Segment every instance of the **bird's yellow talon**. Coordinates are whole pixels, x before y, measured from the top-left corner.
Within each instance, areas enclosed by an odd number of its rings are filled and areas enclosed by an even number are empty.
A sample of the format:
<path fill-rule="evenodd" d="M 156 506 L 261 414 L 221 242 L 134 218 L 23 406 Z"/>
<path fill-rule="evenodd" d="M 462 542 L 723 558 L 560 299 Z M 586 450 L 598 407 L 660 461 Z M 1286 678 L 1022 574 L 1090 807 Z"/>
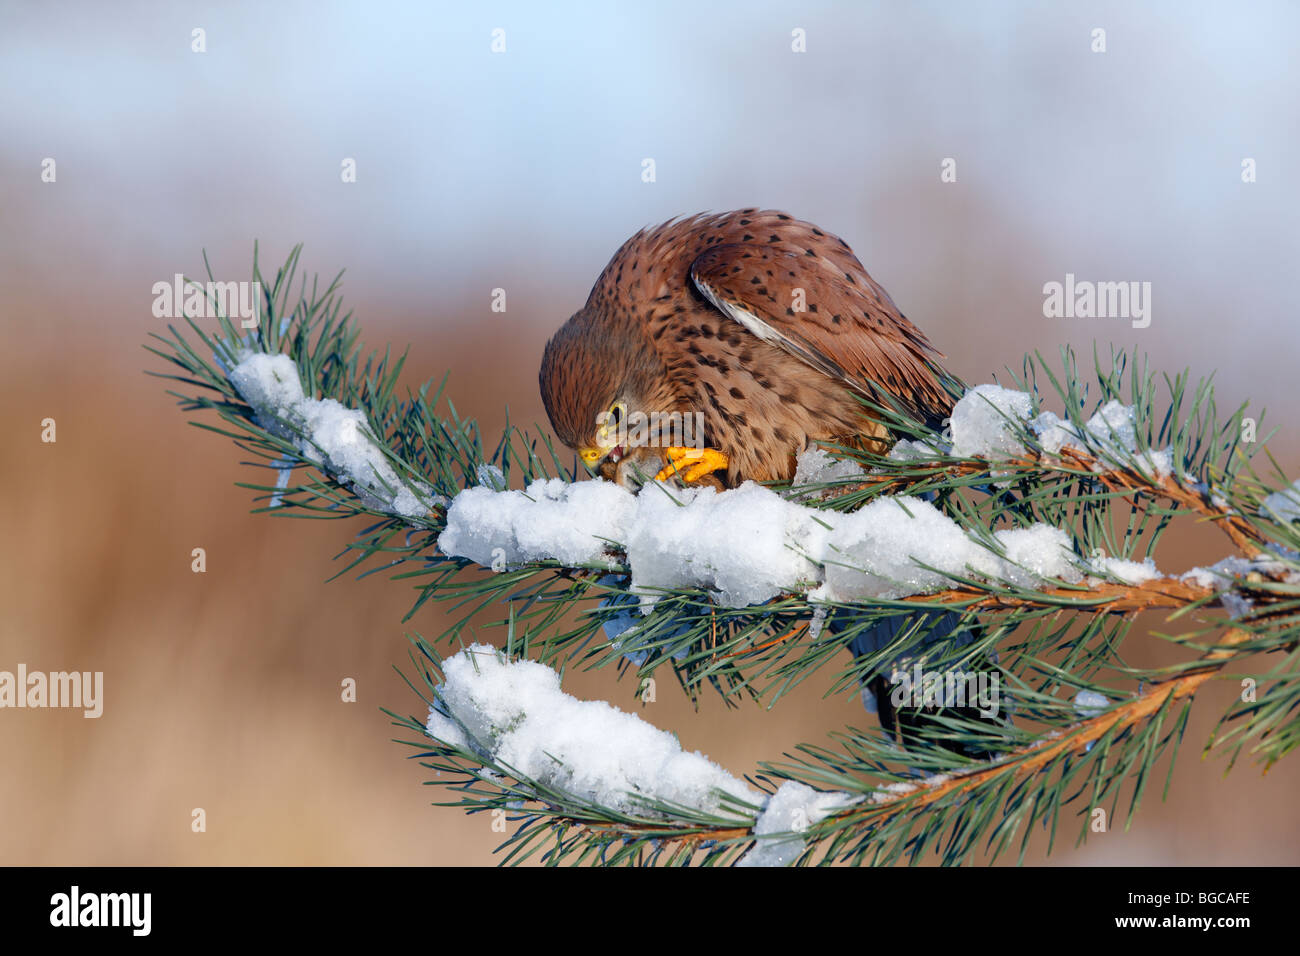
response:
<path fill-rule="evenodd" d="M 698 449 L 689 447 L 674 446 L 665 448 L 664 452 L 669 464 L 662 468 L 656 476 L 656 481 L 666 481 L 675 475 L 679 475 L 685 483 L 693 483 L 715 472 L 729 467 L 729 458 L 725 453 L 711 448 Z"/>

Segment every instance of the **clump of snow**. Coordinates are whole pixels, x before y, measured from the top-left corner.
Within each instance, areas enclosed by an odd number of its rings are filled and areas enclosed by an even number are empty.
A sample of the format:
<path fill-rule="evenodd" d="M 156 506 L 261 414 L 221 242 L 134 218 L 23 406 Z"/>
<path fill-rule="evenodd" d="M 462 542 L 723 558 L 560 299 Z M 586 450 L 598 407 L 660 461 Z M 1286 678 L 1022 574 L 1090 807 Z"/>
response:
<path fill-rule="evenodd" d="M 1218 590 L 1231 584 L 1230 578 L 1223 575 L 1209 568 L 1197 566 L 1179 576 L 1179 580 L 1198 587 Z"/>
<path fill-rule="evenodd" d="M 1181 581 L 1217 592 L 1219 601 L 1232 619 L 1239 619 L 1247 616 L 1254 610 L 1254 602 L 1234 589 L 1237 581 L 1251 574 L 1259 574 L 1291 584 L 1300 584 L 1300 572 L 1295 571 L 1293 566 L 1281 561 L 1266 557 L 1251 559 L 1231 555 L 1208 567 L 1195 567 L 1180 576 Z"/>
<path fill-rule="evenodd" d="M 1079 440 L 1079 434 L 1073 424 L 1050 411 L 1044 411 L 1030 422 L 1030 427 L 1037 437 L 1040 444 L 1045 451 L 1051 454 L 1059 454 L 1062 449 L 1068 446 L 1073 447 Z"/>
<path fill-rule="evenodd" d="M 885 803 L 917 790 L 916 784 L 901 781 L 888 784 L 871 794 L 872 803 Z"/>
<path fill-rule="evenodd" d="M 1231 619 L 1240 619 L 1246 617 L 1252 612 L 1255 604 L 1252 600 L 1233 590 L 1228 590 L 1220 593 L 1219 598 L 1221 604 Z"/>
<path fill-rule="evenodd" d="M 813 445 L 804 450 L 798 457 L 795 477 L 790 484 L 793 489 L 809 486 L 842 482 L 864 477 L 865 473 L 859 464 L 851 459 L 835 457 L 823 448 Z"/>
<path fill-rule="evenodd" d="M 616 566 L 607 553 L 612 544 L 626 542 L 637 500 L 619 485 L 599 479 L 569 484 L 559 479 L 538 479 L 523 490 L 498 491 L 481 485 L 457 493 L 447 514 L 446 526 L 437 543 L 444 554 L 463 557 L 498 570 L 528 562 L 554 560 L 566 566 Z"/>
<path fill-rule="evenodd" d="M 294 437 L 290 424 L 297 425 L 301 420 L 299 406 L 304 400 L 304 394 L 296 366 L 292 359 L 282 354 L 273 355 L 259 352 L 247 354 L 227 375 L 245 401 L 255 410 L 258 423 L 269 432 L 279 437 L 288 438 Z"/>
<path fill-rule="evenodd" d="M 1160 479 L 1168 477 L 1174 472 L 1172 447 L 1161 450 L 1149 449 L 1143 452 L 1135 452 L 1133 456 L 1133 462 L 1144 476 Z"/>
<path fill-rule="evenodd" d="M 871 794 L 871 801 L 877 804 L 890 802 L 920 789 L 929 789 L 948 783 L 953 779 L 951 775 L 940 773 L 927 776 L 921 778 L 918 784 L 903 782 L 895 782 L 884 786 Z"/>
<path fill-rule="evenodd" d="M 445 553 L 496 567 L 550 559 L 569 566 L 617 567 L 611 552 L 625 551 L 632 589 L 646 612 L 665 589 L 707 589 L 726 607 L 755 606 L 784 593 L 806 593 L 815 601 L 891 600 L 946 588 L 954 577 L 971 577 L 1034 589 L 1053 579 L 1077 584 L 1087 572 L 1138 584 L 1160 576 L 1153 563 L 1106 559 L 1090 564 L 1077 555 L 1065 530 L 1044 525 L 998 531 L 981 541 L 927 501 L 908 496 L 881 496 L 851 514 L 811 508 L 798 502 L 797 488 L 861 477 L 860 465 L 813 446 L 800 456 L 792 500 L 751 482 L 721 493 L 710 487 L 672 488 L 652 481 L 637 496 L 607 482 L 536 482 L 523 492 L 497 490 L 497 476 L 479 469 L 480 486 L 462 491 L 452 502 L 438 547 Z M 952 414 L 953 455 L 1000 457 L 1022 455 L 1019 428 L 1027 423 L 1048 453 L 1074 446 L 1163 477 L 1173 470 L 1169 450 L 1137 453 L 1134 408 L 1109 400 L 1079 429 L 1048 411 L 1033 418 L 1033 397 L 1028 393 L 981 384 L 959 400 Z M 946 453 L 928 443 L 899 442 L 891 454 L 897 461 Z"/>
<path fill-rule="evenodd" d="M 1092 573 L 1104 577 L 1110 577 L 1128 585 L 1139 585 L 1163 576 L 1150 556 L 1146 557 L 1140 562 L 1119 558 L 1098 556 L 1091 559 L 1088 563 Z"/>
<path fill-rule="evenodd" d="M 949 586 L 948 575 L 975 576 L 1031 588 L 1052 577 L 1075 583 L 1083 578 L 1066 531 L 1044 525 L 997 531 L 989 548 L 928 502 L 914 497 L 880 497 L 851 514 L 804 507 L 752 482 L 722 493 L 710 487 L 675 489 L 650 483 L 636 497 L 616 485 L 597 480 L 568 485 L 554 478 L 520 491 L 495 492 L 482 486 L 464 490 L 452 501 L 438 546 L 444 553 L 498 568 L 533 561 L 555 560 L 567 566 L 614 566 L 609 548 L 625 550 L 633 591 L 642 596 L 646 612 L 664 589 L 700 588 L 712 591 L 719 603 L 732 608 L 760 604 L 783 593 L 803 592 L 827 602 L 877 598 L 893 599 Z"/>
<path fill-rule="evenodd" d="M 1047 578 L 1058 578 L 1070 583 L 1077 583 L 1082 579 L 1077 556 L 1073 549 L 1069 535 L 1065 530 L 1039 523 L 1026 528 L 1000 530 L 993 535 L 1003 550 L 1005 558 L 999 564 L 997 577 L 1025 588 L 1037 587 Z"/>
<path fill-rule="evenodd" d="M 1283 561 L 1263 556 L 1252 559 L 1235 556 L 1231 556 L 1221 560 L 1208 568 L 1196 567 L 1182 575 L 1181 579 L 1207 588 L 1222 589 L 1232 586 L 1234 579 L 1253 573 L 1275 578 L 1280 577 L 1288 583 L 1297 583 L 1297 573 L 1293 570 L 1293 566 Z"/>
<path fill-rule="evenodd" d="M 647 609 L 658 589 L 700 587 L 714 591 L 720 603 L 733 607 L 760 604 L 786 591 L 805 590 L 821 577 L 814 557 L 822 553 L 827 532 L 826 512 L 800 506 L 757 484 L 748 481 L 735 489 L 720 493 L 709 487 L 666 492 L 662 486 L 650 485 L 637 497 L 638 511 L 625 540 L 633 590 L 646 596 Z"/>
<path fill-rule="evenodd" d="M 972 389 L 955 404 L 951 416 L 952 454 L 957 457 L 1014 457 L 1023 453 L 1023 445 L 1017 434 L 1016 425 L 1028 421 L 1033 409 L 1032 397 L 1027 393 L 985 383 Z"/>
<path fill-rule="evenodd" d="M 1109 700 L 1103 695 L 1097 692 L 1088 690 L 1082 690 L 1074 698 L 1073 705 L 1076 712 L 1086 719 L 1097 715 L 1110 706 Z"/>
<path fill-rule="evenodd" d="M 501 468 L 493 464 L 484 463 L 477 466 L 475 473 L 479 485 L 498 491 L 506 490 L 507 483 Z"/>
<path fill-rule="evenodd" d="M 698 752 L 685 753 L 675 736 L 603 701 L 582 701 L 561 691 L 559 674 L 543 664 L 525 660 L 511 661 L 491 646 L 473 645 L 443 661 L 444 680 L 436 695 L 449 716 L 431 709 L 427 731 L 437 739 L 481 753 L 513 773 L 577 798 L 645 818 L 645 800 L 669 802 L 711 813 L 726 812 L 725 795 L 750 804 L 758 804 L 761 795 Z"/>
<path fill-rule="evenodd" d="M 900 439 L 893 445 L 886 458 L 896 461 L 912 461 L 949 455 L 952 451 L 951 447 L 945 447 L 925 441 L 904 439 Z"/>
<path fill-rule="evenodd" d="M 1268 495 L 1262 503 L 1262 512 L 1270 516 L 1275 520 L 1283 524 L 1287 524 L 1300 519 L 1300 481 L 1296 481 L 1286 488 Z"/>
<path fill-rule="evenodd" d="M 1235 578 L 1243 577 L 1252 571 L 1260 569 L 1249 559 L 1236 556 L 1231 556 L 1221 560 L 1208 568 L 1196 566 L 1180 576 L 1180 580 L 1201 587 L 1218 591 L 1230 588 Z"/>
<path fill-rule="evenodd" d="M 862 797 L 854 797 L 842 792 L 819 792 L 797 781 L 786 781 L 767 800 L 753 827 L 753 833 L 758 838 L 755 846 L 736 865 L 744 867 L 764 867 L 787 866 L 801 855 L 806 846 L 800 835 L 811 825 L 821 821 L 836 811 L 862 801 Z"/>
<path fill-rule="evenodd" d="M 423 483 L 404 484 L 376 441 L 362 411 L 346 407 L 334 399 L 308 399 L 304 394 L 296 364 L 287 354 L 245 353 L 227 376 L 241 396 L 254 409 L 256 421 L 271 434 L 293 442 L 303 458 L 330 472 L 341 483 L 349 486 L 370 507 L 407 518 L 417 518 L 426 515 L 432 507 L 446 502 Z"/>
<path fill-rule="evenodd" d="M 1112 399 L 1095 412 L 1083 426 L 1083 435 L 1074 424 L 1046 410 L 1033 419 L 1030 425 L 1044 451 L 1056 455 L 1066 448 L 1097 454 L 1101 462 L 1111 465 L 1133 465 L 1145 476 L 1163 479 L 1173 473 L 1172 449 L 1137 451 L 1135 408 Z"/>
<path fill-rule="evenodd" d="M 442 742 L 467 750 L 472 750 L 473 746 L 469 738 L 457 722 L 431 706 L 426 724 L 426 730 L 429 735 Z"/>
<path fill-rule="evenodd" d="M 826 566 L 827 597 L 831 600 L 846 601 L 874 598 L 890 599 L 941 588 L 948 582 L 941 571 L 964 572 L 968 557 L 984 564 L 983 570 L 992 571 L 996 559 L 989 551 L 976 548 L 962 529 L 928 502 L 912 497 L 878 498 L 838 521 L 830 546 L 833 556 Z"/>
<path fill-rule="evenodd" d="M 1023 587 L 1036 586 L 1050 576 L 1077 583 L 1082 577 L 1065 531 L 1043 525 L 996 532 L 993 539 L 1004 549 L 1005 558 L 974 540 L 952 519 L 924 500 L 905 497 L 880 497 L 853 513 L 841 516 L 827 541 L 829 552 L 825 559 L 826 586 L 821 596 L 830 601 L 851 601 L 873 598 L 894 599 L 950 586 L 949 575 L 1009 581 Z"/>
<path fill-rule="evenodd" d="M 1127 459 L 1136 446 L 1135 409 L 1112 399 L 1100 408 L 1087 422 L 1085 429 L 1094 447 L 1107 457 L 1122 461 Z"/>
<path fill-rule="evenodd" d="M 808 635 L 811 641 L 815 641 L 819 640 L 825 627 L 829 613 L 828 607 L 824 604 L 819 604 L 814 607 L 813 613 L 809 621 L 808 628 Z"/>

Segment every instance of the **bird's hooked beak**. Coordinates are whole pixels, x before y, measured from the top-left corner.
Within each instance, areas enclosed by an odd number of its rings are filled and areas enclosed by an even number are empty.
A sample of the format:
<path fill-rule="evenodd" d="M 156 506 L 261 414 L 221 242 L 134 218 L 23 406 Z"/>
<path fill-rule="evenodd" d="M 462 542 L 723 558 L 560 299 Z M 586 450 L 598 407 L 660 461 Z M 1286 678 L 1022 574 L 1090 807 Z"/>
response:
<path fill-rule="evenodd" d="M 579 449 L 579 455 L 587 466 L 593 468 L 607 458 L 611 464 L 616 464 L 623 455 L 625 448 L 618 442 L 621 437 L 617 429 L 618 418 L 611 420 L 610 416 L 616 412 L 611 411 L 598 416 L 597 421 L 598 426 L 594 445 L 585 446 Z M 626 406 L 620 402 L 616 407 L 620 415 Z"/>
<path fill-rule="evenodd" d="M 590 467 L 594 467 L 607 457 L 615 464 L 623 455 L 623 450 L 622 446 L 606 447 L 595 446 L 597 447 L 586 447 L 579 449 L 579 454 L 584 463 Z"/>

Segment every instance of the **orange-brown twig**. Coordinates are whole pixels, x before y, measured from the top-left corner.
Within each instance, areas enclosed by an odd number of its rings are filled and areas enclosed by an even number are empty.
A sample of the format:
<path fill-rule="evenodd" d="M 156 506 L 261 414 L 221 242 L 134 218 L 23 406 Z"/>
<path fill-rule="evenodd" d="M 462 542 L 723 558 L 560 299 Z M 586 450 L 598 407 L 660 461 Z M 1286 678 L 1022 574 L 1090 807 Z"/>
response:
<path fill-rule="evenodd" d="M 1204 656 L 1205 666 L 1154 685 L 1117 708 L 1081 722 L 1069 731 L 1054 739 L 1037 741 L 986 769 L 951 775 L 940 784 L 903 793 L 881 793 L 871 805 L 849 811 L 853 815 L 873 814 L 872 821 L 879 822 L 881 807 L 887 808 L 886 816 L 905 808 L 909 812 L 955 794 L 971 790 L 992 779 L 1010 774 L 1021 776 L 1038 772 L 1068 751 L 1078 750 L 1114 731 L 1122 731 L 1150 718 L 1168 702 L 1190 697 L 1234 655 L 1233 647 L 1250 639 L 1249 633 L 1234 628 L 1227 631 L 1216 647 Z"/>
<path fill-rule="evenodd" d="M 974 609 L 1002 609 L 1057 606 L 1093 613 L 1128 613 L 1157 608 L 1182 608 L 1215 596 L 1214 590 L 1169 577 L 1161 577 L 1138 584 L 1103 582 L 1090 587 L 1058 587 L 1035 592 L 1033 596 L 1021 596 L 993 593 L 970 587 L 953 588 L 929 594 L 909 596 L 903 600 L 909 603 L 939 602 Z"/>
<path fill-rule="evenodd" d="M 1239 515 L 1225 507 L 1216 505 L 1206 493 L 1185 486 L 1171 475 L 1153 479 L 1129 470 L 1112 469 L 1100 471 L 1097 478 L 1110 489 L 1159 496 L 1198 514 L 1217 525 L 1246 557 L 1255 558 L 1261 553 L 1262 538 L 1259 532 Z M 1091 471 L 1097 463 L 1097 458 L 1068 449 L 1062 449 L 1062 458 L 1068 458 Z"/>

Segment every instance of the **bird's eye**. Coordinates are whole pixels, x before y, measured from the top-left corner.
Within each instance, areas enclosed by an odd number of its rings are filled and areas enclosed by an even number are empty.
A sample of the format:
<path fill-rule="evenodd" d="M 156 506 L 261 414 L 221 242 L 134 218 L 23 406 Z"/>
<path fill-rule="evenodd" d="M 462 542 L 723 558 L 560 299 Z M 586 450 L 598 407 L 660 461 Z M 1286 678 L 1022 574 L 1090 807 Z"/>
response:
<path fill-rule="evenodd" d="M 611 424 L 617 426 L 621 421 L 626 409 L 625 403 L 621 402 L 617 402 L 609 408 L 610 420 Z"/>

